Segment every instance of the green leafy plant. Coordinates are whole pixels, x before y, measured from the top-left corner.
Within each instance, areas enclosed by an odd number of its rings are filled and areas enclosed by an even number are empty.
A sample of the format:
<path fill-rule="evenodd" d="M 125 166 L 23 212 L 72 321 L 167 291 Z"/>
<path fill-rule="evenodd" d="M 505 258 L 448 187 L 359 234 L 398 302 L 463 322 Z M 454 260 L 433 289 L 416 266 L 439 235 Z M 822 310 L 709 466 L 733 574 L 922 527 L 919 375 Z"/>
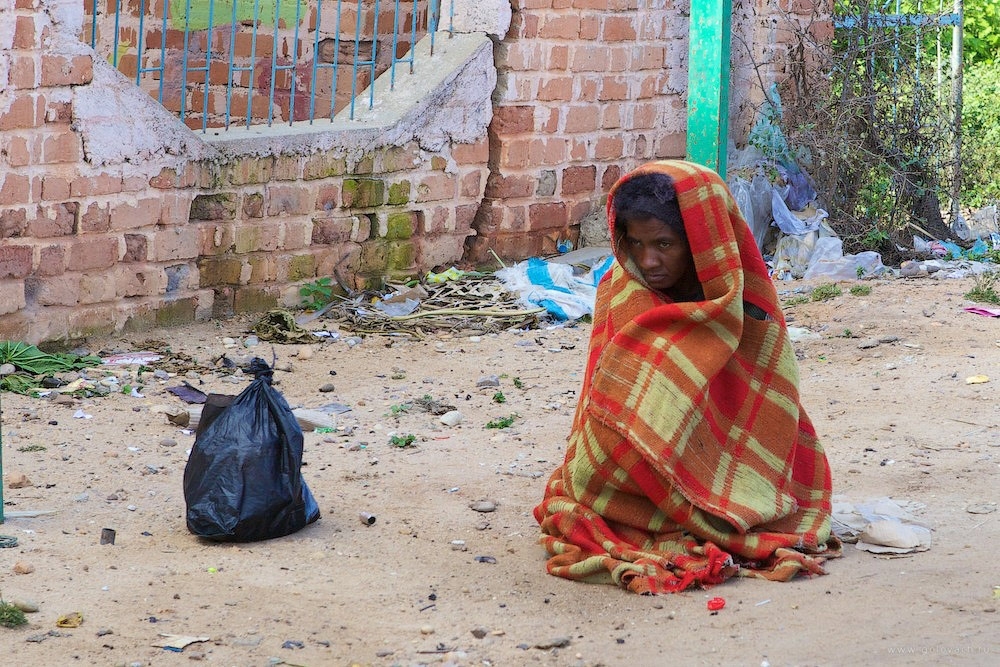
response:
<path fill-rule="evenodd" d="M 811 292 L 810 297 L 813 302 L 828 300 L 842 295 L 842 290 L 837 284 L 833 283 L 816 286 Z"/>
<path fill-rule="evenodd" d="M 399 404 L 394 404 L 390 406 L 390 415 L 394 417 L 398 418 L 402 415 L 408 413 L 412 407 L 412 403 L 403 403 Z"/>
<path fill-rule="evenodd" d="M 803 296 L 796 296 L 788 299 L 784 302 L 784 306 L 793 306 L 800 305 L 806 303 L 810 301 L 809 297 Z"/>
<path fill-rule="evenodd" d="M 855 285 L 850 288 L 849 293 L 853 296 L 867 296 L 871 294 L 872 290 L 869 285 Z"/>
<path fill-rule="evenodd" d="M 16 606 L 0 599 L 0 625 L 9 628 L 13 628 L 27 624 L 27 620 L 23 611 Z"/>
<path fill-rule="evenodd" d="M 319 310 L 330 302 L 333 297 L 333 286 L 331 278 L 327 277 L 321 277 L 316 280 L 305 284 L 300 287 L 299 293 L 302 298 L 302 307 L 306 310 Z"/>
<path fill-rule="evenodd" d="M 525 388 L 525 384 L 521 379 L 520 377 L 514 377 L 513 379 L 513 383 L 515 387 L 515 388 L 523 390 Z"/>
<path fill-rule="evenodd" d="M 507 399 L 500 390 L 493 395 L 492 400 L 496 403 L 500 404 L 505 403 Z"/>
<path fill-rule="evenodd" d="M 394 447 L 401 448 L 413 447 L 417 436 L 410 434 L 398 434 L 390 437 L 389 444 Z"/>
<path fill-rule="evenodd" d="M 986 271 L 974 277 L 974 287 L 964 294 L 965 298 L 978 302 L 996 305 L 1000 305 L 1000 292 L 998 292 L 998 282 L 1000 282 L 1000 272 L 996 271 Z"/>
<path fill-rule="evenodd" d="M 510 427 L 519 416 L 517 413 L 512 413 L 506 417 L 502 417 L 491 420 L 486 424 L 486 428 L 491 429 L 502 429 Z"/>
<path fill-rule="evenodd" d="M 46 451 L 47 447 L 40 445 L 34 444 L 20 447 L 18 449 L 19 452 L 35 452 Z"/>

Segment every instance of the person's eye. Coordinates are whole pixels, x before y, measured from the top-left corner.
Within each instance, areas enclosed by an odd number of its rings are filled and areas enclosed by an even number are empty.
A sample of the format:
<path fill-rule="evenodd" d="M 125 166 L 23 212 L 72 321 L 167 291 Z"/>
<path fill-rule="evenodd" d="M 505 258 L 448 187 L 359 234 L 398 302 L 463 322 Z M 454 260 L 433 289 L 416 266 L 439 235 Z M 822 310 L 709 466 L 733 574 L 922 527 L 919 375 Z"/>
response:
<path fill-rule="evenodd" d="M 664 250 L 670 248 L 672 244 L 668 241 L 659 241 L 658 244 L 659 249 Z"/>
<path fill-rule="evenodd" d="M 631 238 L 627 238 L 629 239 L 626 239 L 627 244 L 633 247 L 637 247 L 640 245 L 640 241 L 637 239 Z"/>

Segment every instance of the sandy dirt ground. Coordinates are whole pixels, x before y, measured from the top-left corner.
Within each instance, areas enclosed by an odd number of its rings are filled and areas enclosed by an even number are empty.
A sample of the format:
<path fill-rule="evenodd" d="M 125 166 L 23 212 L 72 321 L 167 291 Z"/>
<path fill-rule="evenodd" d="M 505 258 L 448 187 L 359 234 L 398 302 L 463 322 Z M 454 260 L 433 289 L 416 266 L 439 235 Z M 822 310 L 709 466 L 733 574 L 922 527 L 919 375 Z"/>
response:
<path fill-rule="evenodd" d="M 286 538 L 243 544 L 216 544 L 195 537 L 186 529 L 182 477 L 194 436 L 168 421 L 162 406 L 186 407 L 169 389 L 187 380 L 206 392 L 237 394 L 248 382 L 214 370 L 221 355 L 237 356 L 252 320 L 223 321 L 86 343 L 102 353 L 164 349 L 191 356 L 193 367 L 163 380 L 145 374 L 140 397 L 122 394 L 70 401 L 2 394 L 2 431 L 6 521 L 0 531 L 18 546 L 0 550 L 0 591 L 5 599 L 38 605 L 25 627 L 0 630 L 5 665 L 311 665 L 1000 665 L 997 546 L 1000 542 L 1000 394 L 1000 320 L 962 312 L 972 280 L 922 278 L 872 281 L 870 296 L 849 295 L 785 307 L 791 323 L 817 335 L 797 342 L 803 399 L 831 459 L 836 494 L 853 503 L 892 497 L 934 530 L 930 550 L 899 556 L 876 555 L 847 544 L 842 558 L 827 562 L 828 575 L 783 583 L 743 580 L 669 596 L 641 597 L 611 587 L 570 582 L 547 575 L 532 513 L 549 473 L 561 461 L 584 365 L 589 326 L 436 335 L 421 341 L 375 335 L 351 346 L 346 338 L 309 345 L 277 345 L 276 387 L 293 407 L 318 408 L 335 401 L 349 407 L 331 433 L 306 432 L 304 477 L 323 511 L 321 520 Z M 465 420 L 451 427 L 417 405 L 425 395 L 459 409 Z M 778 285 L 785 300 L 810 293 L 811 284 L 800 281 Z M 163 648 L 164 635 L 199 638 L 179 652 Z M 83 618 L 78 628 L 57 627 L 58 618 L 77 611 Z M 388 444 L 392 435 L 415 435 L 414 447 L 400 448 Z M 486 428 L 488 421 L 517 413 L 510 428 Z M 715 615 L 705 603 L 717 595 L 727 602 Z M 115 530 L 115 544 L 101 544 L 102 529 Z M 133 367 L 110 368 L 127 384 Z M 271 360 L 271 343 L 249 350 Z M 476 386 L 495 374 L 499 387 Z M 362 511 L 376 516 L 371 526 L 360 521 Z M 988 383 L 966 383 L 974 375 L 989 376 Z M 338 328 L 325 319 L 312 326 Z"/>

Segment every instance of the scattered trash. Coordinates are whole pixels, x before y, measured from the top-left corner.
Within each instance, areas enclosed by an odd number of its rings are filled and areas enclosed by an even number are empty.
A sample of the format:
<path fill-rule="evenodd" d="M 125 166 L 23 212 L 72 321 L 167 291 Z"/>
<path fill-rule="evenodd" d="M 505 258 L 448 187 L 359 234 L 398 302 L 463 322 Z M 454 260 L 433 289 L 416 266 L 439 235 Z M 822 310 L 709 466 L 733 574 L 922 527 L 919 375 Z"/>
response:
<path fill-rule="evenodd" d="M 980 375 L 976 375 L 970 376 L 965 379 L 965 383 L 970 385 L 973 384 L 981 384 L 989 382 L 990 380 L 989 376 L 978 374 Z"/>
<path fill-rule="evenodd" d="M 483 555 L 474 557 L 474 561 L 478 562 L 490 564 L 496 564 L 497 562 L 496 558 L 491 556 Z"/>
<path fill-rule="evenodd" d="M 204 636 L 191 636 L 161 633 L 159 635 L 163 640 L 151 645 L 169 650 L 179 652 L 191 644 L 210 641 L 212 637 Z"/>
<path fill-rule="evenodd" d="M 107 356 L 101 358 L 103 365 L 146 365 L 163 359 L 162 355 L 151 351 L 134 352 L 115 354 Z"/>
<path fill-rule="evenodd" d="M 83 419 L 88 420 L 93 418 L 93 415 L 86 413 L 81 409 L 79 409 L 74 413 L 73 418 L 79 419 Z"/>
<path fill-rule="evenodd" d="M 271 386 L 272 371 L 263 360 L 255 359 L 255 380 L 238 396 L 214 416 L 204 415 L 184 471 L 183 485 L 187 525 L 192 533 L 212 540 L 244 542 L 280 537 L 297 531 L 320 518 L 319 507 L 301 476 L 303 433 L 284 397 Z"/>
<path fill-rule="evenodd" d="M 72 612 L 70 613 L 59 616 L 56 622 L 56 626 L 60 628 L 78 628 L 83 622 L 83 614 L 80 612 Z"/>
<path fill-rule="evenodd" d="M 519 294 L 521 303 L 527 307 L 541 306 L 552 316 L 560 321 L 575 320 L 593 313 L 597 284 L 614 263 L 614 257 L 610 253 L 583 275 L 576 275 L 573 266 L 565 263 L 550 262 L 534 257 L 510 267 L 499 270 L 495 274 L 508 289 Z"/>
<path fill-rule="evenodd" d="M 166 391 L 176 396 L 187 403 L 192 404 L 202 404 L 206 402 L 207 398 L 206 394 L 189 383 L 185 381 L 182 386 L 168 387 Z"/>
<path fill-rule="evenodd" d="M 856 548 L 874 553 L 903 554 L 929 550 L 931 543 L 931 529 L 911 516 L 908 509 L 923 509 L 922 505 L 914 503 L 901 504 L 891 498 L 885 497 L 855 505 L 838 496 L 834 498 L 832 515 L 834 532 L 845 542 L 855 542 Z"/>
<path fill-rule="evenodd" d="M 364 525 L 369 526 L 373 525 L 376 521 L 376 515 L 366 512 L 359 512 L 359 519 Z"/>
<path fill-rule="evenodd" d="M 115 544 L 116 532 L 114 529 L 106 528 L 101 529 L 100 544 L 103 545 L 109 544 L 114 545 Z"/>
<path fill-rule="evenodd" d="M 709 611 L 716 612 L 724 608 L 726 604 L 725 599 L 721 597 L 713 597 L 707 601 L 707 608 Z"/>
<path fill-rule="evenodd" d="M 288 311 L 280 309 L 270 310 L 254 324 L 252 329 L 258 339 L 268 341 L 280 343 L 305 343 L 312 342 L 315 337 L 312 332 L 297 324 L 294 316 Z"/>
<path fill-rule="evenodd" d="M 966 512 L 974 514 L 990 514 L 996 512 L 998 506 L 996 502 L 987 502 L 983 503 L 973 504 L 966 507 Z"/>
<path fill-rule="evenodd" d="M 975 307 L 965 307 L 963 311 L 988 317 L 1000 317 L 1000 308 L 994 308 L 979 306 Z"/>

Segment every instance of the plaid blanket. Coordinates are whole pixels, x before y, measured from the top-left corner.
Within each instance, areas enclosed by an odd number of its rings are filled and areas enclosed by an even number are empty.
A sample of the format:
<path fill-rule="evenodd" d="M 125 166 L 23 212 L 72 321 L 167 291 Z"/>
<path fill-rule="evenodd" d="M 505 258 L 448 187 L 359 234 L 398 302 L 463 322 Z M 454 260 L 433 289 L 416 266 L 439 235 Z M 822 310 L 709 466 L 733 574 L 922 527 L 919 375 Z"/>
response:
<path fill-rule="evenodd" d="M 617 263 L 599 284 L 585 378 L 563 463 L 550 477 L 543 500 L 535 509 L 551 574 L 584 581 L 614 583 L 639 593 L 661 593 L 717 584 L 734 575 L 786 580 L 801 572 L 820 574 L 825 559 L 839 554 L 839 544 L 830 532 L 831 482 L 827 460 L 810 421 L 799 401 L 797 364 L 775 290 L 754 239 L 724 182 L 714 172 L 686 161 L 652 162 L 629 175 L 657 169 L 672 176 L 705 301 L 673 303 L 646 287 L 627 253 L 616 251 Z M 763 320 L 745 315 L 747 307 L 770 316 Z M 609 224 L 615 229 L 609 195 Z"/>

